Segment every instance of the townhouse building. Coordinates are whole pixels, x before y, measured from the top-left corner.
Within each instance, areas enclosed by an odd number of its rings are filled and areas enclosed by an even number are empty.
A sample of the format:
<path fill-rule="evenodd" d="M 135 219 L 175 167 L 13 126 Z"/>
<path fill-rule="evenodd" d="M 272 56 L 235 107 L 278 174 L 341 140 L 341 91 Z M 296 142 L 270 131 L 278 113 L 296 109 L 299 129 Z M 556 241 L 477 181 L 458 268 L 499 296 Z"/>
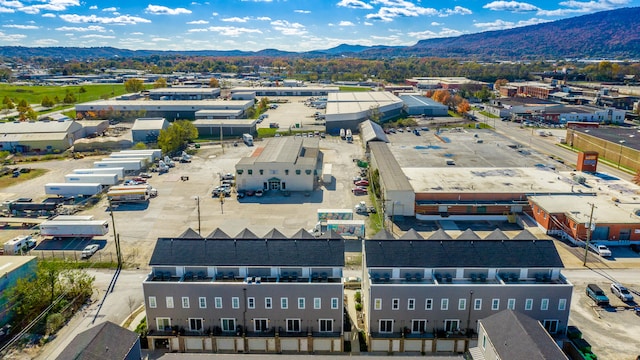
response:
<path fill-rule="evenodd" d="M 331 232 L 317 239 L 304 230 L 288 238 L 274 229 L 260 238 L 246 229 L 233 238 L 220 230 L 216 230 L 203 239 L 191 230 L 179 237 L 158 239 L 150 261 L 151 271 L 143 283 L 143 287 L 149 331 L 148 340 L 151 349 L 164 348 L 170 351 L 201 352 L 339 352 L 343 350 L 343 298 L 342 269 L 344 265 L 344 239 Z"/>
<path fill-rule="evenodd" d="M 477 342 L 477 321 L 507 309 L 518 311 L 541 322 L 550 334 L 562 333 L 566 330 L 573 286 L 561 273 L 563 265 L 552 240 L 539 240 L 526 231 L 511 239 L 497 230 L 485 239 L 465 237 L 454 240 L 443 234 L 440 241 L 432 236 L 426 241 L 414 231 L 409 231 L 401 239 L 394 239 L 392 235 L 382 232 L 364 242 L 362 299 L 366 318 L 365 325 L 369 350 L 381 352 L 463 352 Z"/>

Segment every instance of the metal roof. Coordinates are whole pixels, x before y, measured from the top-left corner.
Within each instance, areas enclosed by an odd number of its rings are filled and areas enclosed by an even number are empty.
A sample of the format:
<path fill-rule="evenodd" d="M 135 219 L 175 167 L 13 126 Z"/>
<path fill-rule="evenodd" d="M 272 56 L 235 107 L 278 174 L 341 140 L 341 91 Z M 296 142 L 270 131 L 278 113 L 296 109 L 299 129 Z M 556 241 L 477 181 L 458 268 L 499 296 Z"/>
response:
<path fill-rule="evenodd" d="M 26 121 L 24 122 L 8 122 L 0 123 L 0 134 L 4 134 L 47 133 L 68 133 L 77 131 L 83 128 L 81 125 L 75 121 Z"/>
<path fill-rule="evenodd" d="M 380 125 L 370 120 L 366 120 L 360 124 L 360 133 L 362 138 L 365 143 L 372 141 L 381 141 L 386 143 L 390 142 L 387 136 L 384 131 Z"/>
<path fill-rule="evenodd" d="M 386 143 L 378 142 L 373 142 L 369 144 L 371 150 L 372 156 L 379 170 L 380 176 L 387 191 L 409 191 L 413 192 L 413 188 Z"/>
<path fill-rule="evenodd" d="M 166 119 L 162 118 L 142 118 L 140 119 L 136 119 L 131 129 L 133 131 L 156 130 L 168 128 L 169 124 Z"/>

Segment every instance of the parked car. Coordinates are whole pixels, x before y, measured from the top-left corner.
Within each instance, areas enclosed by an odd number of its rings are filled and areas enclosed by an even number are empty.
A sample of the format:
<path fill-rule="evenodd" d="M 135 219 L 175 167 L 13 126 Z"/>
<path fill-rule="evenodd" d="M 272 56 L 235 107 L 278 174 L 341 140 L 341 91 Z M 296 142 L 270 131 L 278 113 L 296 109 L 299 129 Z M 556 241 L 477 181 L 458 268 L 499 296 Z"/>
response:
<path fill-rule="evenodd" d="M 354 183 L 357 186 L 365 186 L 365 187 L 369 185 L 369 182 L 367 180 L 363 179 L 361 180 L 360 180 Z"/>
<path fill-rule="evenodd" d="M 245 197 L 245 192 L 243 191 L 238 191 L 237 194 L 237 199 L 241 199 Z"/>
<path fill-rule="evenodd" d="M 611 286 L 611 292 L 617 297 L 624 302 L 629 302 L 633 301 L 633 296 L 626 287 L 625 287 L 619 283 L 612 283 Z"/>
<path fill-rule="evenodd" d="M 609 300 L 602 289 L 597 285 L 595 284 L 588 284 L 586 288 L 586 294 L 591 298 L 592 298 L 597 305 L 609 305 Z"/>
<path fill-rule="evenodd" d="M 152 176 L 151 174 L 147 173 L 141 173 L 140 172 L 139 177 L 146 179 L 151 178 Z"/>
<path fill-rule="evenodd" d="M 255 196 L 259 197 L 263 196 L 264 192 L 264 191 L 260 189 L 255 191 Z"/>
<path fill-rule="evenodd" d="M 595 252 L 602 257 L 611 257 L 612 255 L 611 251 L 607 248 L 607 246 L 600 244 L 594 242 L 590 244 L 590 248 Z"/>
<path fill-rule="evenodd" d="M 255 191 L 251 190 L 246 190 L 246 192 L 245 192 L 247 196 L 253 196 L 255 193 Z"/>
<path fill-rule="evenodd" d="M 94 244 L 86 246 L 84 249 L 83 249 L 81 254 L 81 258 L 86 259 L 88 259 L 89 258 L 99 250 L 99 245 L 95 244 Z"/>
<path fill-rule="evenodd" d="M 352 189 L 352 191 L 354 194 L 355 195 L 364 195 L 368 194 L 368 192 L 366 188 L 360 187 L 356 187 Z"/>

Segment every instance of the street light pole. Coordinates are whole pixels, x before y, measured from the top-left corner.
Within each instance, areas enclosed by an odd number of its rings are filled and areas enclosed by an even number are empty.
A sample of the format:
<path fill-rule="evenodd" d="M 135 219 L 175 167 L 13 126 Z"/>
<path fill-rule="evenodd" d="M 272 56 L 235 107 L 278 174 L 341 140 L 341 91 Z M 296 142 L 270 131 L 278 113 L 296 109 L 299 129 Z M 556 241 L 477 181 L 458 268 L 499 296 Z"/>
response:
<path fill-rule="evenodd" d="M 583 264 L 586 268 L 587 259 L 589 248 L 589 244 L 591 235 L 591 231 L 592 225 L 594 208 L 596 208 L 595 204 L 593 203 L 588 203 L 591 207 L 589 221 L 587 229 L 585 245 L 585 252 Z"/>
<path fill-rule="evenodd" d="M 469 299 L 468 310 L 467 329 L 466 331 L 467 335 L 467 336 L 471 337 L 470 318 L 471 320 L 471 310 L 473 299 L 473 290 L 470 290 Z"/>
<path fill-rule="evenodd" d="M 618 156 L 617 168 L 620 169 L 621 156 L 623 145 L 625 142 L 625 140 L 620 140 L 619 143 L 620 143 L 619 158 Z"/>
<path fill-rule="evenodd" d="M 198 234 L 201 235 L 201 220 L 200 205 L 200 201 L 199 196 L 196 196 L 195 198 L 197 205 L 198 224 Z"/>

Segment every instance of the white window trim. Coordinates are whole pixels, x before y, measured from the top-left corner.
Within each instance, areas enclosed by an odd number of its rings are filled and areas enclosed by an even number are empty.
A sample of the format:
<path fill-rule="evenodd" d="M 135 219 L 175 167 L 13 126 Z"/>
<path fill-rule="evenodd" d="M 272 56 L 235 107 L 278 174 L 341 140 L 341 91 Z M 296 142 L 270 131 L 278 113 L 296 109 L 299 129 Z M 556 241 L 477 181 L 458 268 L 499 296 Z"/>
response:
<path fill-rule="evenodd" d="M 516 306 L 516 299 L 514 298 L 509 298 L 507 301 L 507 309 L 514 310 L 515 310 Z"/>
<path fill-rule="evenodd" d="M 549 307 L 549 300 L 548 298 L 544 298 L 542 299 L 541 300 L 541 305 L 540 310 L 545 311 L 547 311 Z"/>
<path fill-rule="evenodd" d="M 533 307 L 534 300 L 532 298 L 528 298 L 526 299 L 525 300 L 525 311 L 532 311 Z"/>
<path fill-rule="evenodd" d="M 474 300 L 474 310 L 482 310 L 482 299 L 480 298 Z"/>
<path fill-rule="evenodd" d="M 339 309 L 339 298 L 331 298 L 331 309 Z"/>
<path fill-rule="evenodd" d="M 407 310 L 415 310 L 416 299 L 414 298 L 409 298 L 407 301 Z"/>
<path fill-rule="evenodd" d="M 157 300 L 155 296 L 149 296 L 148 298 L 149 308 L 157 308 Z"/>
<path fill-rule="evenodd" d="M 322 299 L 320 298 L 314 298 L 314 309 L 321 309 L 321 305 Z"/>
<path fill-rule="evenodd" d="M 382 310 L 382 298 L 375 298 L 374 301 L 374 310 Z"/>
<path fill-rule="evenodd" d="M 160 327 L 160 321 L 165 319 L 168 320 L 168 327 L 170 327 L 172 326 L 171 322 L 171 318 L 167 317 L 157 317 L 156 320 L 156 329 L 159 331 L 165 331 L 165 329 Z"/>
<path fill-rule="evenodd" d="M 266 325 L 266 329 L 263 329 L 262 332 L 267 332 L 269 327 L 269 319 L 267 318 L 257 318 L 253 319 L 254 332 L 258 332 L 261 331 L 256 328 L 256 323 L 259 321 L 265 321 Z"/>
<path fill-rule="evenodd" d="M 208 308 L 207 307 L 207 304 L 206 297 L 199 297 L 198 304 L 199 302 L 199 308 L 204 309 Z"/>
<path fill-rule="evenodd" d="M 414 331 L 414 323 L 417 322 L 424 322 L 424 328 L 426 333 L 427 325 L 426 327 L 427 322 L 426 319 L 412 319 L 411 322 L 411 333 L 417 334 L 422 332 L 416 331 Z"/>
<path fill-rule="evenodd" d="M 190 309 L 190 304 L 189 297 L 182 297 L 181 300 L 182 308 L 188 309 L 189 307 Z"/>
<path fill-rule="evenodd" d="M 392 310 L 399 310 L 400 308 L 400 299 L 398 298 L 393 298 L 392 301 Z"/>
<path fill-rule="evenodd" d="M 203 331 L 204 329 L 204 319 L 202 318 L 188 318 L 189 330 L 192 331 Z M 193 329 L 191 326 L 191 319 L 200 320 L 202 328 L 200 330 L 196 329 Z"/>
<path fill-rule="evenodd" d="M 298 309 L 305 309 L 306 305 L 306 302 L 304 297 L 301 297 L 297 299 Z"/>
<path fill-rule="evenodd" d="M 288 298 L 286 297 L 281 297 L 280 300 L 280 305 L 281 309 L 288 309 Z"/>
<path fill-rule="evenodd" d="M 425 310 L 433 310 L 433 300 L 432 298 L 429 298 L 425 299 Z"/>
<path fill-rule="evenodd" d="M 221 330 L 227 332 L 236 331 L 238 326 L 237 322 L 235 318 L 221 318 L 220 320 Z M 224 321 L 227 320 L 233 320 L 234 329 L 233 330 L 229 329 L 224 330 Z"/>
<path fill-rule="evenodd" d="M 499 310 L 500 306 L 500 299 L 494 298 L 491 303 L 491 310 L 495 311 Z"/>
<path fill-rule="evenodd" d="M 214 306 L 216 309 L 220 309 L 223 308 L 223 304 L 222 297 L 215 297 L 214 300 Z"/>
<path fill-rule="evenodd" d="M 458 310 L 466 310 L 467 302 L 468 301 L 464 298 L 459 298 L 458 306 Z"/>
<path fill-rule="evenodd" d="M 380 319 L 379 322 L 378 332 L 381 333 L 393 333 L 394 324 L 394 320 L 392 319 Z M 381 326 L 381 324 L 383 321 L 386 322 L 390 321 L 391 323 L 391 331 L 382 331 Z"/>
<path fill-rule="evenodd" d="M 441 310 L 447 311 L 449 306 L 449 300 L 448 298 L 444 298 L 442 299 L 441 300 Z"/>
<path fill-rule="evenodd" d="M 247 308 L 250 309 L 255 309 L 255 306 L 256 302 L 255 297 L 248 297 L 247 300 Z"/>
<path fill-rule="evenodd" d="M 273 298 L 271 297 L 265 297 L 265 309 L 272 309 L 273 305 Z"/>
<path fill-rule="evenodd" d="M 240 298 L 238 297 L 232 297 L 232 308 L 235 309 L 239 309 L 240 307 Z"/>
<path fill-rule="evenodd" d="M 171 296 L 167 296 L 166 299 L 166 308 L 174 308 L 174 304 L 173 297 Z"/>
<path fill-rule="evenodd" d="M 559 298 L 558 309 L 560 311 L 564 311 L 566 310 L 567 300 L 568 299 L 562 298 L 560 300 Z"/>
<path fill-rule="evenodd" d="M 318 319 L 318 331 L 321 332 L 326 333 L 333 332 L 333 325 L 334 321 L 333 319 L 329 319 L 322 318 Z M 331 330 L 329 331 L 325 330 L 321 330 L 321 322 L 323 321 L 327 321 L 331 323 Z"/>
<path fill-rule="evenodd" d="M 294 321 L 298 322 L 299 326 L 299 331 L 302 331 L 302 323 L 300 318 L 286 318 L 285 321 L 286 328 L 286 332 L 296 332 L 295 330 L 289 329 L 289 321 Z"/>

